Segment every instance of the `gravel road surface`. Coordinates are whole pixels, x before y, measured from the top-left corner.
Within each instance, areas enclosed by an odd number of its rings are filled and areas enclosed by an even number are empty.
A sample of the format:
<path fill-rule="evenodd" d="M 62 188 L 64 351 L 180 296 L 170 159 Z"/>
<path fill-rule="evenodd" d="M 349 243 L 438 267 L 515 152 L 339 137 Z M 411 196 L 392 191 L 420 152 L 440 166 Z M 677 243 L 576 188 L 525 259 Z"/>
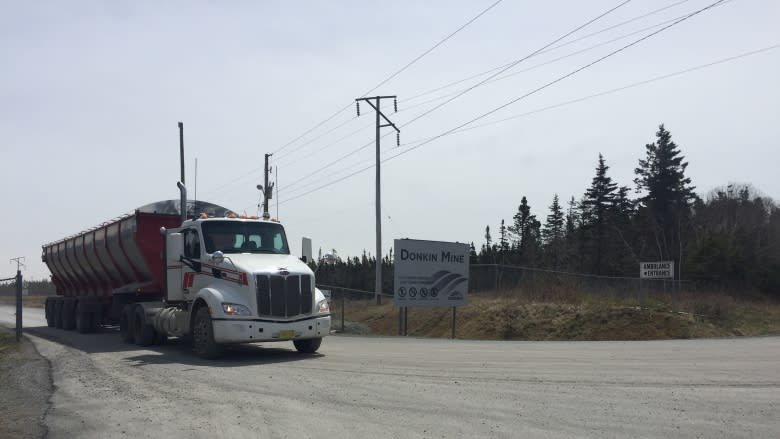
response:
<path fill-rule="evenodd" d="M 47 328 L 41 309 L 25 309 L 26 333 L 51 364 L 55 388 L 47 418 L 48 438 L 192 438 L 459 438 L 525 437 L 544 438 L 779 438 L 780 430 L 780 337 L 636 342 L 502 342 L 333 336 L 326 338 L 318 356 L 297 355 L 290 343 L 240 346 L 230 350 L 222 361 L 206 361 L 196 358 L 184 344 L 174 341 L 163 347 L 143 348 L 122 343 L 114 330 L 85 335 Z M 13 307 L 0 306 L 0 324 L 13 325 Z"/>

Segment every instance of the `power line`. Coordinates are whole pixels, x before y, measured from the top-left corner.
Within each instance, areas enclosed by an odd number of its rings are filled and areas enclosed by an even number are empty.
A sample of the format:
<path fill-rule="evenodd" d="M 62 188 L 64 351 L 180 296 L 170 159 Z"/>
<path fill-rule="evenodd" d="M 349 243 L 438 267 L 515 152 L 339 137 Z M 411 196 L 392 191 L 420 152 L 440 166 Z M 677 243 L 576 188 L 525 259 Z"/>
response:
<path fill-rule="evenodd" d="M 571 100 L 548 106 L 524 113 L 519 114 L 508 117 L 487 123 L 474 126 L 455 131 L 453 134 L 494 125 L 530 115 L 595 98 L 611 94 L 628 89 L 633 88 L 673 77 L 743 58 L 775 49 L 780 48 L 780 44 L 776 44 L 771 46 L 704 64 L 667 74 L 608 90 L 596 93 Z M 417 142 L 410 142 L 411 145 Z M 421 143 L 421 140 L 416 141 Z"/>
<path fill-rule="evenodd" d="M 666 74 L 643 80 L 619 87 L 591 94 L 574 99 L 554 104 L 486 123 L 464 128 L 454 131 L 449 134 L 457 134 L 502 123 L 569 105 L 612 94 L 629 89 L 652 83 L 722 64 L 765 52 L 780 48 L 780 44 L 776 44 L 762 48 L 747 52 Z M 348 166 L 337 172 L 344 172 L 354 168 L 371 164 L 373 160 L 359 162 Z M 420 144 L 434 137 L 421 138 L 401 145 L 401 147 L 407 147 Z M 292 192 L 300 191 L 308 187 L 323 183 L 322 179 L 308 183 Z M 372 165 L 344 177 L 346 178 L 369 169 L 374 166 Z M 333 180 L 334 184 L 342 180 Z M 389 156 L 390 151 L 384 152 Z"/>
<path fill-rule="evenodd" d="M 686 15 L 661 22 L 589 47 L 526 69 L 503 76 L 484 80 L 482 84 L 474 85 L 471 89 L 486 84 L 491 83 L 556 62 L 561 60 L 636 34 L 668 23 Z M 561 48 L 582 40 L 605 32 L 658 13 L 687 2 L 688 0 L 681 0 L 669 5 L 648 12 L 624 21 L 560 44 L 539 51 L 526 57 L 526 59 Z M 417 95 L 402 102 L 407 102 L 436 91 L 441 90 L 473 78 L 498 70 L 503 69 L 513 63 L 508 63 L 489 70 Z M 292 153 L 310 144 L 324 136 L 333 132 L 355 119 L 351 118 L 324 133 L 313 138 L 296 148 L 279 157 L 281 163 Z M 399 110 L 404 111 L 421 106 L 455 95 L 460 95 L 470 90 L 466 89 L 460 91 L 430 99 L 421 103 Z M 329 143 L 312 154 L 329 148 L 367 128 L 370 124 L 359 128 L 340 138 Z M 247 177 L 258 172 L 259 168 L 233 180 L 218 188 L 220 190 L 244 181 Z M 314 171 L 306 176 L 290 184 L 294 186 L 338 162 L 337 161 Z M 284 164 L 289 166 L 300 162 L 310 156 L 304 155 Z M 371 145 L 365 144 L 351 152 L 356 153 Z M 425 115 L 424 111 L 404 126 Z M 723 3 L 727 3 L 733 0 L 727 0 Z M 437 110 L 435 108 L 428 111 Z"/>
<path fill-rule="evenodd" d="M 373 87 L 362 94 L 364 96 L 372 92 L 388 82 L 413 65 L 444 43 L 453 37 L 503 1 L 504 0 L 497 0 L 451 33 L 439 41 L 431 47 L 383 80 Z M 276 150 L 274 154 L 279 152 L 295 142 L 307 134 L 318 128 L 331 120 L 339 114 L 352 106 L 354 102 L 350 101 L 349 103 L 327 118 L 297 137 Z"/>
<path fill-rule="evenodd" d="M 528 115 L 601 96 L 653 82 L 708 67 L 778 48 L 780 45 L 774 45 L 765 48 L 709 63 L 625 86 L 557 104 L 518 115 L 502 120 L 467 129 L 463 129 L 468 125 L 554 84 L 598 63 L 687 19 L 729 0 L 720 0 L 696 11 L 659 30 L 645 36 L 567 74 L 507 103 L 441 134 L 419 141 L 409 143 L 416 145 L 382 160 L 382 163 L 398 157 L 444 136 L 477 128 Z M 335 184 L 372 168 L 375 165 L 369 165 L 328 183 L 303 193 L 286 199 L 283 203 L 292 201 Z"/>
<path fill-rule="evenodd" d="M 683 15 L 649 26 L 568 54 L 517 72 L 512 73 L 486 81 L 485 84 L 492 83 L 568 58 L 639 33 L 667 24 L 687 14 Z M 610 26 L 538 52 L 536 56 L 556 50 L 588 38 L 625 25 L 669 9 L 689 1 L 690 0 L 679 0 L 669 5 L 659 8 Z M 501 69 L 512 63 L 507 63 L 480 73 L 464 78 L 416 95 L 400 102 L 405 103 L 418 99 L 423 96 L 436 92 Z M 440 96 L 403 108 L 399 112 L 405 111 L 432 103 L 460 93 L 459 91 Z M 371 125 L 368 124 L 330 143 L 311 154 L 316 154 L 347 138 L 351 137 Z M 310 154 L 299 157 L 286 165 L 292 165 L 310 157 Z M 335 130 L 335 128 L 301 145 L 298 149 Z M 340 128 L 347 123 L 343 123 L 336 128 Z M 724 4 L 734 0 L 726 0 Z"/>
<path fill-rule="evenodd" d="M 581 54 L 586 52 L 606 45 L 652 29 L 657 28 L 674 21 L 685 16 L 683 15 L 678 17 L 648 26 L 599 43 L 567 54 L 521 70 L 510 73 L 503 76 L 499 76 L 484 82 L 485 85 L 493 83 L 524 73 L 528 72 L 553 63 Z M 454 92 L 432 98 L 405 108 L 407 110 L 421 106 L 458 94 L 459 90 Z"/>
<path fill-rule="evenodd" d="M 659 8 L 616 24 L 538 52 L 535 56 L 556 50 L 582 40 L 628 24 L 641 19 L 659 13 L 686 2 L 690 0 L 681 0 L 664 7 Z M 671 22 L 682 16 L 658 23 L 609 40 L 569 54 L 514 73 L 492 79 L 485 83 L 491 83 L 553 63 L 561 60 L 636 34 Z M 494 68 L 419 94 L 402 101 L 402 103 L 408 102 L 418 98 L 450 87 L 469 80 L 501 69 L 512 63 L 508 63 Z M 292 153 L 304 147 L 342 127 L 354 119 L 350 119 L 324 133 L 311 139 L 305 143 L 300 145 L 294 150 L 282 155 L 276 160 L 283 160 Z M 410 110 L 454 95 L 459 92 L 455 92 L 434 98 L 406 107 L 398 112 Z M 356 134 L 369 126 L 368 124 L 332 142 L 312 153 L 315 154 Z M 291 162 L 285 164 L 289 166 L 299 162 L 309 157 L 305 155 L 299 157 Z"/>
<path fill-rule="evenodd" d="M 582 36 L 539 52 L 538 55 L 559 49 L 577 42 L 622 26 L 658 13 L 687 2 L 690 0 L 681 0 L 672 4 L 646 13 L 607 27 L 602 29 Z M 510 62 L 476 74 L 470 76 L 424 92 L 419 93 L 401 101 L 403 103 L 405 103 L 450 87 L 501 69 L 512 64 Z"/>
<path fill-rule="evenodd" d="M 374 87 L 361 95 L 365 96 L 377 89 L 391 80 L 404 71 L 445 42 L 478 19 L 504 0 L 497 0 L 467 22 L 430 48 L 404 66 Z"/>
<path fill-rule="evenodd" d="M 388 82 L 413 65 L 477 20 L 504 0 L 497 0 L 458 28 L 453 32 L 443 38 L 421 54 L 370 89 L 363 93 L 365 96 Z M 277 149 L 272 154 L 276 154 L 293 144 L 308 134 L 319 128 L 330 121 L 343 112 L 352 107 L 353 103 L 351 100 L 350 102 L 323 120 L 288 142 Z M 225 188 L 236 183 L 237 180 L 242 180 L 263 168 L 256 168 L 239 177 L 215 189 L 215 192 Z M 318 136 L 306 143 L 310 143 L 335 130 L 335 129 Z M 352 118 L 348 121 L 336 128 L 339 128 L 355 118 Z M 306 145 L 299 146 L 299 148 Z"/>
<path fill-rule="evenodd" d="M 425 112 L 408 122 L 406 126 L 424 117 L 472 90 L 482 85 L 492 79 L 513 68 L 520 63 L 536 55 L 542 51 L 550 47 L 591 24 L 632 1 L 633 0 L 624 0 L 622 2 L 569 32 L 528 55 L 524 57 L 514 61 L 505 67 L 487 77 L 487 78 L 468 88 L 463 90 L 456 95 L 450 98 Z"/>
<path fill-rule="evenodd" d="M 484 118 L 513 104 L 572 76 L 619 53 L 668 29 L 727 0 L 719 0 L 698 10 L 636 40 L 613 51 L 593 61 L 551 81 L 525 94 L 513 99 L 454 128 L 446 131 L 420 144 L 399 153 L 390 158 L 391 159 L 407 153 L 413 150 L 421 147 L 439 138 L 444 136 Z"/>
<path fill-rule="evenodd" d="M 409 121 L 403 124 L 403 128 L 428 115 L 461 96 L 478 87 L 490 80 L 514 67 L 520 63 L 536 55 L 540 52 L 559 42 L 632 1 L 633 0 L 625 0 L 620 3 L 572 30 L 545 45 L 522 58 L 516 60 L 496 73 L 474 85 L 460 92 L 446 101 L 420 114 Z M 368 143 L 348 152 L 337 159 L 307 174 L 303 177 L 298 179 L 286 188 L 294 186 L 346 158 L 370 146 L 371 142 Z"/>

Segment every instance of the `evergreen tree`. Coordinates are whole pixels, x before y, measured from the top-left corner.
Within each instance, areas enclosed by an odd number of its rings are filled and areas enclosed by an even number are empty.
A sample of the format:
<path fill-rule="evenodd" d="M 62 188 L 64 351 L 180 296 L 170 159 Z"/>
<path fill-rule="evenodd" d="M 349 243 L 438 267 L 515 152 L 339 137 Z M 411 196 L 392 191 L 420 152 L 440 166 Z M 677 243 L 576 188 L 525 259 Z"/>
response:
<path fill-rule="evenodd" d="M 564 214 L 560 206 L 558 194 L 554 194 L 553 200 L 550 206 L 550 212 L 547 217 L 544 227 L 541 232 L 545 249 L 545 253 L 547 256 L 547 260 L 552 268 L 557 269 L 563 258 L 565 233 Z"/>
<path fill-rule="evenodd" d="M 572 196 L 568 203 L 568 207 L 566 216 L 565 235 L 565 265 L 568 270 L 575 271 L 579 268 L 577 253 L 579 236 L 577 226 L 579 222 L 578 207 L 574 197 Z"/>
<path fill-rule="evenodd" d="M 611 231 L 615 239 L 614 255 L 610 265 L 610 271 L 616 274 L 627 275 L 631 276 L 635 275 L 636 265 L 640 262 L 634 251 L 635 229 L 634 223 L 635 211 L 635 202 L 629 198 L 630 188 L 626 186 L 622 186 L 618 190 L 613 200 L 610 217 L 611 227 Z"/>
<path fill-rule="evenodd" d="M 542 230 L 542 236 L 545 244 L 549 244 L 561 240 L 564 236 L 565 231 L 564 228 L 564 215 L 559 202 L 558 194 L 554 194 L 553 201 L 549 208 L 550 212 L 547 217 L 544 227 Z"/>
<path fill-rule="evenodd" d="M 485 233 L 484 237 L 486 242 L 484 248 L 486 253 L 487 253 L 491 252 L 492 248 L 492 238 L 490 233 L 490 229 L 489 224 L 487 227 L 486 225 Z"/>
<path fill-rule="evenodd" d="M 591 241 L 591 245 L 594 250 L 593 259 L 593 265 L 596 274 L 602 274 L 604 270 L 604 261 L 607 248 L 607 228 L 608 216 L 615 197 L 615 193 L 617 186 L 607 174 L 609 167 L 600 153 L 596 170 L 596 176 L 592 179 L 591 187 L 587 189 L 583 203 L 583 212 Z"/>
<path fill-rule="evenodd" d="M 635 170 L 636 177 L 634 181 L 638 192 L 645 194 L 639 199 L 640 204 L 639 215 L 642 221 L 643 228 L 642 232 L 649 257 L 676 261 L 678 276 L 682 269 L 683 251 L 686 236 L 683 231 L 688 228 L 691 215 L 691 206 L 697 198 L 690 179 L 684 175 L 688 165 L 677 146 L 672 140 L 670 132 L 661 124 L 656 134 L 656 142 L 646 145 L 646 158 L 639 160 L 639 165 Z"/>
<path fill-rule="evenodd" d="M 507 233 L 507 229 L 504 219 L 502 219 L 499 231 L 500 235 L 499 248 L 502 253 L 508 252 L 509 248 L 509 243 Z"/>
<path fill-rule="evenodd" d="M 541 235 L 540 230 L 541 224 L 536 218 L 536 216 L 531 214 L 531 209 L 526 197 L 523 196 L 517 213 L 513 216 L 514 224 L 509 227 L 509 231 L 514 234 L 516 246 L 519 251 L 520 263 L 526 263 L 535 264 Z"/>

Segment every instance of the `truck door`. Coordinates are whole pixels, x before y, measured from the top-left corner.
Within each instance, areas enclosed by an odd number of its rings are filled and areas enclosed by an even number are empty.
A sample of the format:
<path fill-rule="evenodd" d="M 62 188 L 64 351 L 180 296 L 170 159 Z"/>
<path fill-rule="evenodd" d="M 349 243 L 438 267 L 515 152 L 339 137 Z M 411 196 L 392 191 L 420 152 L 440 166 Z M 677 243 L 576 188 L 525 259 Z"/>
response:
<path fill-rule="evenodd" d="M 185 300 L 182 289 L 182 259 L 184 247 L 183 235 L 180 233 L 168 233 L 166 236 L 165 248 L 166 286 L 166 300 L 171 301 Z"/>
<path fill-rule="evenodd" d="M 184 242 L 184 251 L 181 259 L 182 271 L 182 276 L 181 287 L 184 298 L 194 297 L 198 290 L 194 286 L 196 282 L 196 275 L 201 272 L 201 246 L 199 234 L 196 229 L 187 229 L 183 232 Z"/>

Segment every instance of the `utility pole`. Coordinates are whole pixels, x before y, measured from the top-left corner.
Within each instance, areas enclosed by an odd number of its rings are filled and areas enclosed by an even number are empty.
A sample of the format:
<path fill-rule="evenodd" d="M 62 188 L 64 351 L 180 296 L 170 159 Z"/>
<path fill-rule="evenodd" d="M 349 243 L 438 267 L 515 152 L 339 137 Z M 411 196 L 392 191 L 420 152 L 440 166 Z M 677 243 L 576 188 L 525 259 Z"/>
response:
<path fill-rule="evenodd" d="M 269 201 L 273 195 L 273 191 L 274 183 L 269 183 L 269 159 L 273 154 L 265 153 L 264 176 L 264 185 L 258 185 L 257 188 L 262 191 L 263 195 L 263 213 L 262 218 L 267 221 L 270 217 L 269 210 Z"/>
<path fill-rule="evenodd" d="M 395 112 L 397 112 L 397 96 L 375 96 L 373 97 L 356 98 L 356 103 L 357 115 L 360 116 L 360 102 L 363 101 L 367 103 L 375 110 L 376 116 L 376 207 L 376 255 L 375 298 L 377 306 L 381 304 L 382 284 L 382 251 L 381 228 L 381 191 L 380 150 L 381 128 L 386 127 L 392 127 L 396 132 L 397 145 L 400 145 L 400 130 L 381 111 L 381 99 L 393 99 Z M 382 118 L 386 123 L 382 124 Z"/>
<path fill-rule="evenodd" d="M 21 340 L 23 323 L 22 316 L 22 304 L 23 282 L 23 278 L 21 273 L 21 269 L 24 265 L 23 261 L 26 257 L 18 257 L 16 258 L 11 258 L 9 262 L 11 263 L 16 262 L 17 266 L 17 272 L 15 278 L 16 310 L 16 328 L 15 334 L 17 343 Z"/>

